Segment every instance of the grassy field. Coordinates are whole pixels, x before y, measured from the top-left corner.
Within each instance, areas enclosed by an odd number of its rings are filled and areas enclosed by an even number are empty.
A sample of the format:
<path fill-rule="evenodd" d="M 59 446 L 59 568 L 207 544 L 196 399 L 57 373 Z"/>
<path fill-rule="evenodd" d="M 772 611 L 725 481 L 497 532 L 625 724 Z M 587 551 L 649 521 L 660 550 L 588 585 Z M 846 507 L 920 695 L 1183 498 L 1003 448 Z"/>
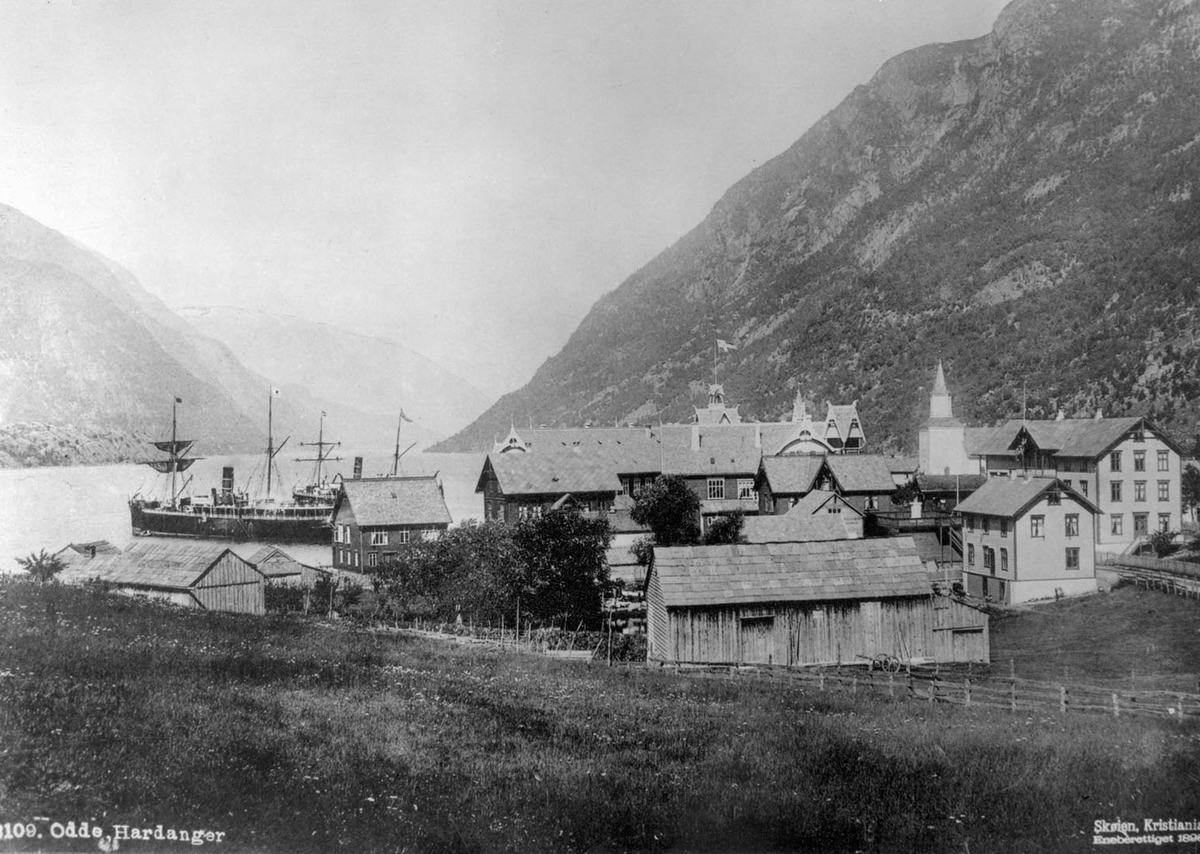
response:
<path fill-rule="evenodd" d="M 89 591 L 9 583 L 0 596 L 0 822 L 34 821 L 43 840 L 0 842 L 0 850 L 98 850 L 94 840 L 49 839 L 51 822 L 92 821 L 109 833 L 115 824 L 222 831 L 221 851 L 758 851 L 762 850 L 1007 852 L 1090 850 L 1095 819 L 1200 818 L 1200 727 L 1168 721 L 1021 715 L 816 691 L 770 681 L 690 678 L 643 668 L 611 668 L 371 635 L 288 620 L 187 613 Z M 181 851 L 190 844 L 122 841 L 121 851 Z M 1018 617 L 996 636 L 1016 654 L 1022 643 Z"/>

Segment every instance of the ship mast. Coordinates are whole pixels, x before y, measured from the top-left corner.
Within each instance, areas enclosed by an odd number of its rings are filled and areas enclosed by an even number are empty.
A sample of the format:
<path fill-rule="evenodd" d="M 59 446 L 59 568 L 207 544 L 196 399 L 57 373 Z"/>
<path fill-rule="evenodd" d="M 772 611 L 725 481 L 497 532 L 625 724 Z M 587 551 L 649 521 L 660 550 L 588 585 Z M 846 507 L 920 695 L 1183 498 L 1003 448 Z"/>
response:
<path fill-rule="evenodd" d="M 275 457 L 282 451 L 290 436 L 285 438 L 278 448 L 274 448 L 273 443 L 273 399 L 279 392 L 272 387 L 269 392 L 268 405 L 268 436 L 266 468 L 266 499 L 270 499 Z"/>
<path fill-rule="evenodd" d="M 169 506 L 174 509 L 178 502 L 178 496 L 186 488 L 190 478 L 184 482 L 183 486 L 178 485 L 177 474 L 185 471 L 200 458 L 185 456 L 196 440 L 180 440 L 177 436 L 177 405 L 183 402 L 179 397 L 173 397 L 171 439 L 151 442 L 160 451 L 167 454 L 168 458 L 164 460 L 144 460 L 140 463 L 148 465 L 162 474 L 171 474 Z"/>
<path fill-rule="evenodd" d="M 177 433 L 177 418 L 176 411 L 179 398 L 174 396 L 172 407 L 172 423 L 171 444 L 169 455 L 171 466 L 171 499 L 170 504 L 173 509 L 176 504 L 176 473 L 178 466 L 178 459 L 176 439 Z"/>
<path fill-rule="evenodd" d="M 322 409 L 319 425 L 318 443 L 297 443 L 301 446 L 314 446 L 318 448 L 316 458 L 303 458 L 296 461 L 301 462 L 315 462 L 315 473 L 313 481 L 314 485 L 319 487 L 321 483 L 321 470 L 324 463 L 331 460 L 338 461 L 342 458 L 330 458 L 328 454 L 333 453 L 333 449 L 340 446 L 340 441 L 327 443 L 323 442 L 323 421 L 325 413 Z M 325 451 L 326 446 L 331 450 Z"/>
<path fill-rule="evenodd" d="M 403 453 L 400 450 L 400 440 L 402 423 L 405 421 L 412 421 L 405 414 L 401 407 L 398 420 L 395 449 L 393 460 L 393 465 L 390 476 L 393 477 L 397 476 L 399 467 L 399 461 L 402 456 L 416 444 L 415 442 L 408 446 Z"/>

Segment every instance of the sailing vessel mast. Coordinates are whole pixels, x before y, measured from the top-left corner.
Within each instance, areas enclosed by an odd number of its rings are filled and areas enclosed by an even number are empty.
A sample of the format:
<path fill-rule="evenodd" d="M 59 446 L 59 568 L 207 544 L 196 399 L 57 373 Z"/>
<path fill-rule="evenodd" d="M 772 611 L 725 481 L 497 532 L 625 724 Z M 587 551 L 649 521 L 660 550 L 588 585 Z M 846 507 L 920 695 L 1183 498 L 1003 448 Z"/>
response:
<path fill-rule="evenodd" d="M 282 451 L 290 436 L 285 438 L 278 448 L 273 448 L 273 398 L 279 393 L 273 387 L 269 393 L 268 416 L 268 435 L 266 473 L 266 498 L 270 500 L 274 466 L 274 458 Z"/>
<path fill-rule="evenodd" d="M 401 429 L 403 421 L 412 421 L 405 414 L 402 407 L 399 414 L 397 429 L 395 448 L 393 460 L 393 465 L 390 476 L 395 477 L 398 475 L 399 461 L 402 454 L 400 450 L 400 445 Z M 415 442 L 405 449 L 404 454 L 417 443 Z"/>
<path fill-rule="evenodd" d="M 142 462 L 163 474 L 169 473 L 171 477 L 169 506 L 173 508 L 177 506 L 179 494 L 186 488 L 188 481 L 182 486 L 177 488 L 177 474 L 185 471 L 200 458 L 185 456 L 196 440 L 181 440 L 177 438 L 177 406 L 182 402 L 180 398 L 174 396 L 172 407 L 172 424 L 170 440 L 152 442 L 158 450 L 167 453 L 168 458 L 164 460 L 150 460 Z"/>
<path fill-rule="evenodd" d="M 322 409 L 319 425 L 318 443 L 297 443 L 301 446 L 314 446 L 318 448 L 316 458 L 298 458 L 297 462 L 316 462 L 313 484 L 319 489 L 322 483 L 321 474 L 321 468 L 326 461 L 339 461 L 343 458 L 330 458 L 329 453 L 333 453 L 333 449 L 340 446 L 340 441 L 327 443 L 323 442 L 323 421 L 325 413 Z M 324 450 L 327 445 L 330 449 L 328 453 Z"/>

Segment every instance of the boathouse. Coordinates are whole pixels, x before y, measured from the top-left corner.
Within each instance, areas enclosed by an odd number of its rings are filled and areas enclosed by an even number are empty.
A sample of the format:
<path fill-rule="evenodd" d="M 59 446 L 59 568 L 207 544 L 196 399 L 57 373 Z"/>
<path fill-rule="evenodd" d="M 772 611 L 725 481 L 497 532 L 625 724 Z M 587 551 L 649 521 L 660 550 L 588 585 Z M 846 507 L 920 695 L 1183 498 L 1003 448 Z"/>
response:
<path fill-rule="evenodd" d="M 64 583 L 102 582 L 123 593 L 165 601 L 185 608 L 261 615 L 265 613 L 265 577 L 250 562 L 240 557 L 226 546 L 200 543 L 183 543 L 135 542 L 126 551 L 101 555 L 71 564 L 57 576 Z"/>
<path fill-rule="evenodd" d="M 669 548 L 656 548 L 647 580 L 648 659 L 662 663 L 765 664 L 795 666 L 861 663 L 882 654 L 913 662 L 989 661 L 988 623 L 986 614 L 954 598 L 935 594 L 925 568 L 910 537 L 793 543 Z"/>
<path fill-rule="evenodd" d="M 276 546 L 264 546 L 252 554 L 248 559 L 264 576 L 268 583 L 280 584 L 291 587 L 313 587 L 320 579 L 329 577 L 330 573 L 300 562 Z"/>

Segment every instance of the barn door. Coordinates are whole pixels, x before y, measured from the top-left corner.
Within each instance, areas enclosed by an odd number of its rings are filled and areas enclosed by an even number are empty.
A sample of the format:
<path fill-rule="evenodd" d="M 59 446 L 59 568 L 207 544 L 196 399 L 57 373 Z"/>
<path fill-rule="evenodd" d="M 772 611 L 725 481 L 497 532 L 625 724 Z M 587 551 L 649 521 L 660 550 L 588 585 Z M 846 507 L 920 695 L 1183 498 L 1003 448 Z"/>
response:
<path fill-rule="evenodd" d="M 740 636 L 741 664 L 759 664 L 788 663 L 785 661 L 778 661 L 779 657 L 773 654 L 774 616 L 742 617 L 740 628 Z"/>

